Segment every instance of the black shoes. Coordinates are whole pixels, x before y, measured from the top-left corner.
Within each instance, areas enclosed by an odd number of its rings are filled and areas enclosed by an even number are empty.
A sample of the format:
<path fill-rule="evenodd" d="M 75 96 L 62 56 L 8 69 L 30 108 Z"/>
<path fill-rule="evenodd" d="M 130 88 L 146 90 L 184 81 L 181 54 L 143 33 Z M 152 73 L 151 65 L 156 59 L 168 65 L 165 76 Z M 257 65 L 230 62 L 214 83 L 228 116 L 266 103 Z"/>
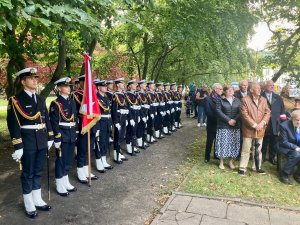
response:
<path fill-rule="evenodd" d="M 96 170 L 100 173 L 105 173 L 107 171 L 105 169 L 103 170 L 98 169 Z"/>
<path fill-rule="evenodd" d="M 296 175 L 293 176 L 296 182 L 300 184 L 300 177 Z"/>
<path fill-rule="evenodd" d="M 119 160 L 112 160 L 117 164 L 122 164 L 124 162 L 122 160 L 118 161 Z"/>
<path fill-rule="evenodd" d="M 267 173 L 265 171 L 261 169 L 257 169 L 256 171 L 258 174 L 265 175 Z"/>
<path fill-rule="evenodd" d="M 87 184 L 88 182 L 87 178 L 86 180 L 80 180 L 77 176 L 78 181 L 83 184 Z"/>
<path fill-rule="evenodd" d="M 245 176 L 245 171 L 241 170 L 238 170 L 238 174 L 241 176 Z"/>
<path fill-rule="evenodd" d="M 50 205 L 46 205 L 42 206 L 35 206 L 37 210 L 44 211 L 48 211 L 52 208 L 51 207 Z M 67 193 L 69 194 L 68 191 Z"/>
<path fill-rule="evenodd" d="M 57 191 L 56 191 L 58 195 L 62 196 L 63 197 L 67 197 L 69 194 L 69 192 L 61 193 Z M 37 206 L 36 208 L 38 209 Z"/>
<path fill-rule="evenodd" d="M 33 219 L 38 216 L 38 215 L 37 211 L 33 211 L 29 212 L 25 210 L 25 215 L 29 218 Z"/>
<path fill-rule="evenodd" d="M 103 167 L 108 170 L 114 169 L 113 168 L 113 166 L 109 165 L 111 166 Z"/>
<path fill-rule="evenodd" d="M 287 175 L 283 173 L 281 173 L 279 177 L 279 180 L 283 183 L 288 185 L 292 185 L 292 183 L 289 178 L 288 175 Z"/>
<path fill-rule="evenodd" d="M 277 165 L 277 161 L 275 157 L 274 159 L 271 159 L 269 160 L 271 164 L 276 165 Z"/>
<path fill-rule="evenodd" d="M 75 187 L 71 189 L 67 189 L 68 192 L 76 192 L 77 190 L 77 188 Z"/>

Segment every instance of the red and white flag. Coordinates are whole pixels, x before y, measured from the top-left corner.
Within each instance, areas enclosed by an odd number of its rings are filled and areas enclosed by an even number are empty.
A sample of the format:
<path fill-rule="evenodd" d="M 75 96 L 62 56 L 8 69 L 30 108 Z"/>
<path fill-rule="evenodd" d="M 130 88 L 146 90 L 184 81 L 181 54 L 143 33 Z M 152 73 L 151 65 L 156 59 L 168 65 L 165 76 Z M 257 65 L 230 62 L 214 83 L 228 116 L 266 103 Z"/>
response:
<path fill-rule="evenodd" d="M 101 113 L 100 111 L 99 104 L 97 104 L 97 99 L 95 87 L 93 83 L 92 73 L 91 70 L 90 63 L 91 57 L 85 52 L 83 52 L 84 59 L 85 63 L 85 82 L 83 94 L 83 99 L 80 110 L 80 113 L 83 114 L 82 125 L 82 129 L 81 133 L 84 134 L 88 132 L 96 123 L 100 118 Z"/>

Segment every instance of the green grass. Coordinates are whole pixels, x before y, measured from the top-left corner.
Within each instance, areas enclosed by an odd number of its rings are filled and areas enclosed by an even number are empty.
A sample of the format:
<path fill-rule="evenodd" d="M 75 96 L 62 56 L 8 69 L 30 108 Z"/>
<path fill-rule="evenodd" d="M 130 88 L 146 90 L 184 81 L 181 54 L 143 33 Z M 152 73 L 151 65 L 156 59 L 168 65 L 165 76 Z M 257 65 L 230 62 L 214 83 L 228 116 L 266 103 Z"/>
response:
<path fill-rule="evenodd" d="M 246 176 L 242 177 L 237 174 L 237 169 L 233 170 L 230 169 L 227 164 L 225 171 L 221 171 L 218 167 L 218 160 L 213 159 L 208 163 L 204 162 L 205 137 L 204 134 L 201 138 L 196 140 L 191 146 L 191 150 L 190 160 L 195 160 L 197 161 L 184 183 L 179 188 L 180 191 L 210 196 L 216 196 L 240 198 L 244 200 L 254 201 L 259 203 L 274 204 L 295 207 L 300 207 L 300 185 L 295 182 L 292 186 L 288 186 L 279 182 L 276 167 L 267 162 L 263 164 L 262 168 L 267 171 L 267 175 L 260 175 L 254 172 L 250 171 L 247 172 Z M 249 167 L 251 167 L 253 161 L 249 161 Z M 238 166 L 238 162 L 236 162 L 236 166 Z"/>
<path fill-rule="evenodd" d="M 0 106 L 7 106 L 7 102 L 9 101 L 2 99 L 0 99 Z"/>

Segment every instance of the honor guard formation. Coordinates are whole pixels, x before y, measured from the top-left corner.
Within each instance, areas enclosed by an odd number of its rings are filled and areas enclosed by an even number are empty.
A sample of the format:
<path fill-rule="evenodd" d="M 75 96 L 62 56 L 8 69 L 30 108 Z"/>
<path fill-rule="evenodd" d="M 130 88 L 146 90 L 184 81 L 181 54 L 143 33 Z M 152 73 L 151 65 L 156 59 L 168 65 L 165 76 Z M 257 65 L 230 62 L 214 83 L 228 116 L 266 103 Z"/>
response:
<path fill-rule="evenodd" d="M 88 184 L 89 171 L 88 166 L 88 143 L 90 143 L 90 149 L 94 150 L 96 171 L 103 173 L 114 168 L 108 161 L 110 144 L 113 144 L 113 163 L 120 164 L 129 159 L 124 155 L 135 156 L 140 153 L 140 149 L 147 149 L 149 145 L 166 136 L 170 135 L 182 126 L 180 121 L 182 92 L 182 86 L 175 83 L 156 83 L 144 80 L 137 81 L 133 79 L 125 83 L 124 77 L 113 80 L 93 80 L 97 91 L 97 98 L 101 113 L 101 119 L 91 129 L 89 135 L 81 134 L 82 122 L 82 114 L 80 110 L 84 95 L 85 75 L 80 76 L 74 82 L 73 92 L 71 92 L 71 79 L 67 77 L 61 78 L 54 83 L 57 98 L 52 101 L 48 110 L 44 98 L 36 94 L 38 83 L 37 68 L 27 68 L 19 71 L 16 75 L 23 87 L 22 91 L 9 99 L 7 118 L 8 127 L 14 148 L 13 159 L 19 162 L 21 171 L 21 183 L 26 216 L 33 219 L 38 215 L 37 210 L 48 211 L 52 208 L 42 199 L 41 190 L 41 179 L 45 161 L 47 161 L 48 175 L 48 194 L 50 199 L 49 176 L 49 152 L 53 144 L 56 156 L 55 163 L 55 183 L 57 195 L 66 197 L 77 190 L 70 182 L 68 174 L 72 166 L 75 153 L 77 165 L 77 180 L 83 184 Z M 91 173 L 91 180 L 98 180 L 97 176 Z"/>

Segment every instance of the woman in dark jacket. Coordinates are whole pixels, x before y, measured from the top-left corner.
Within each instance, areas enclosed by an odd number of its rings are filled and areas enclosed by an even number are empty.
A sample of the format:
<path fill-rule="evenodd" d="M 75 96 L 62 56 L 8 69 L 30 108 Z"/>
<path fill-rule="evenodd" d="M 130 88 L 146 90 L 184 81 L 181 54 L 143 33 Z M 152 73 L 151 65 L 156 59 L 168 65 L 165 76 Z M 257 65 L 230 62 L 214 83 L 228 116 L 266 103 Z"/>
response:
<path fill-rule="evenodd" d="M 225 96 L 217 102 L 216 106 L 217 122 L 216 147 L 216 155 L 220 160 L 219 169 L 225 169 L 223 159 L 226 158 L 230 158 L 229 165 L 231 169 L 235 169 L 234 163 L 234 159 L 238 158 L 240 146 L 240 100 L 234 97 L 234 90 L 232 86 L 228 85 L 223 88 L 223 91 Z"/>

